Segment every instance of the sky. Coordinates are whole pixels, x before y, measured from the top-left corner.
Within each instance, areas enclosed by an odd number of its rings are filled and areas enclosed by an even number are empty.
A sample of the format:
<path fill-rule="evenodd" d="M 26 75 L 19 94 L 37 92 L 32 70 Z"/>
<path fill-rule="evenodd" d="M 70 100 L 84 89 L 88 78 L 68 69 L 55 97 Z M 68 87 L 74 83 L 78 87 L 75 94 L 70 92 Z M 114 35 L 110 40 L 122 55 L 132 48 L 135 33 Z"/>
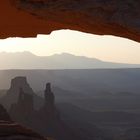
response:
<path fill-rule="evenodd" d="M 80 56 L 84 56 L 92 58 L 96 58 L 105 61 L 116 62 L 127 63 L 140 64 L 140 43 L 138 43 L 134 41 L 123 38 L 111 36 L 106 36 L 94 35 L 80 32 L 76 31 L 66 30 L 61 30 L 59 31 L 55 31 L 53 32 L 49 35 L 39 35 L 35 38 L 15 38 L 1 39 L 0 42 L 0 52 L 16 52 L 29 51 L 39 56 L 47 56 L 52 55 L 58 53 L 68 53 Z"/>

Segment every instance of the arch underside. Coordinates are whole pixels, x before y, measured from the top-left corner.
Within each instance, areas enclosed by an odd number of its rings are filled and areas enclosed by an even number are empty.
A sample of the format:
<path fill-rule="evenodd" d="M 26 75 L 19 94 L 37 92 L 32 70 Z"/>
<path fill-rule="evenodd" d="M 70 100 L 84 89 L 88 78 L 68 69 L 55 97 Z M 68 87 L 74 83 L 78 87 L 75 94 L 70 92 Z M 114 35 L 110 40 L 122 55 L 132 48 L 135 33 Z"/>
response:
<path fill-rule="evenodd" d="M 140 42 L 140 1 L 136 0 L 124 0 L 126 1 L 118 0 L 5 0 L 0 2 L 0 15 L 1 19 L 0 26 L 0 38 L 15 37 L 34 37 L 38 34 L 48 34 L 55 30 L 66 29 L 76 30 L 88 33 L 96 34 L 101 35 L 113 35 L 128 38 L 135 41 Z"/>

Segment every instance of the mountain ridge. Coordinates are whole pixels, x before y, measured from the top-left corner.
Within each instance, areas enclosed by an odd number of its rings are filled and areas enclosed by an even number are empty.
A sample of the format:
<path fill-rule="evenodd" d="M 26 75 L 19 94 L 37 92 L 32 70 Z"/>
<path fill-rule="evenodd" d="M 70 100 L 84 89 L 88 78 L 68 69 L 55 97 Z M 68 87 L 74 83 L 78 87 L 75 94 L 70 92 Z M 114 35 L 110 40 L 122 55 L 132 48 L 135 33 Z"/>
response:
<path fill-rule="evenodd" d="M 56 54 L 49 56 L 38 56 L 30 52 L 26 51 L 22 52 L 14 52 L 16 53 L 2 52 L 0 54 L 0 69 L 93 69 L 116 68 L 140 68 L 140 64 L 134 64 L 120 63 L 103 61 L 99 59 L 95 58 L 91 58 L 83 56 L 78 56 L 71 54 L 68 53 Z"/>

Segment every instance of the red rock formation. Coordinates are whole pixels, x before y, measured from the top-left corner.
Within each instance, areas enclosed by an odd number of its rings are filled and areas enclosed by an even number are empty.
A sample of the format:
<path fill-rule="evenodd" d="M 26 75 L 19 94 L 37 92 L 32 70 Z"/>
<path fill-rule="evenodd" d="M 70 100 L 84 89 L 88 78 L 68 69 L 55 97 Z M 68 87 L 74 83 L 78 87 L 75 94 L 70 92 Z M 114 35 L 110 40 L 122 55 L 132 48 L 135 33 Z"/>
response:
<path fill-rule="evenodd" d="M 2 38 L 18 36 L 25 37 L 35 36 L 38 34 L 47 34 L 55 30 L 64 29 L 68 29 L 77 30 L 89 33 L 103 35 L 114 35 L 124 37 L 140 42 L 140 1 L 136 0 L 124 0 L 126 1 L 120 0 L 5 0 L 0 2 L 0 15 L 1 19 L 0 26 L 0 37 Z"/>

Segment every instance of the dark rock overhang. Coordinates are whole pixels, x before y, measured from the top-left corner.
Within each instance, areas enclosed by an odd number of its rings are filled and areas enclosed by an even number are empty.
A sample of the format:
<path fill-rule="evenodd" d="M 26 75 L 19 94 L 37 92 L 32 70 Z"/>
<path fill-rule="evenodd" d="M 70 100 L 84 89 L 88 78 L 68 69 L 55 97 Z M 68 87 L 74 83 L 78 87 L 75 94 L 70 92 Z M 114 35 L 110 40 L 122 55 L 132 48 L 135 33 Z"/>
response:
<path fill-rule="evenodd" d="M 66 29 L 78 30 L 83 32 L 101 35 L 113 35 L 128 38 L 135 41 L 140 42 L 140 1 L 136 0 L 123 0 L 125 1 L 119 0 L 4 0 L 0 2 L 0 15 L 1 19 L 0 26 L 0 38 L 15 37 L 34 37 L 38 34 L 48 34 L 55 30 Z"/>

